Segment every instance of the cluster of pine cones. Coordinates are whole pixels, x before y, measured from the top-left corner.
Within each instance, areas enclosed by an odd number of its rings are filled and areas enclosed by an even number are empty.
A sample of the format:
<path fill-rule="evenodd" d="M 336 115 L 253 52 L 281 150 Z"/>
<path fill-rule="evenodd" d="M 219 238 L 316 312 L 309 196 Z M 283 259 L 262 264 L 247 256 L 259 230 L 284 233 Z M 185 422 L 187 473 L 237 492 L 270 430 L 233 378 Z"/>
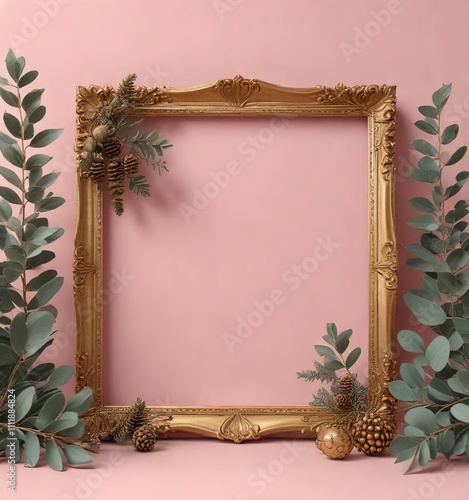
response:
<path fill-rule="evenodd" d="M 126 413 L 121 419 L 111 434 L 114 441 L 120 444 L 124 444 L 131 440 L 133 445 L 137 451 L 145 452 L 152 450 L 156 442 L 158 434 L 168 430 L 168 426 L 162 425 L 158 422 L 158 418 L 151 417 L 148 409 L 144 401 L 138 398 L 136 402 L 128 409 Z"/>
<path fill-rule="evenodd" d="M 124 185 L 125 176 L 136 174 L 139 169 L 140 158 L 133 154 L 128 154 L 121 159 L 120 154 L 124 144 L 116 137 L 114 128 L 110 125 L 98 125 L 93 129 L 92 134 L 85 139 L 81 155 L 82 161 L 89 165 L 88 169 L 83 175 L 90 177 L 96 183 L 101 183 L 104 179 L 107 173 L 109 192 L 112 198 L 115 212 L 118 216 L 124 212 L 122 196 L 125 190 Z"/>
<path fill-rule="evenodd" d="M 339 378 L 338 384 L 339 386 L 339 393 L 333 396 L 334 404 L 337 409 L 345 411 L 351 409 L 353 405 L 354 385 L 354 377 L 348 372 Z"/>
<path fill-rule="evenodd" d="M 344 458 L 351 450 L 355 446 L 358 451 L 370 455 L 377 455 L 383 453 L 390 445 L 396 430 L 395 418 L 371 412 L 356 415 L 352 421 L 344 425 L 339 425 L 333 424 L 323 430 L 318 447 L 327 454 L 332 453 L 331 458 Z M 338 379 L 339 393 L 333 396 L 333 401 L 336 408 L 341 411 L 348 412 L 352 415 L 354 401 L 355 381 L 354 376 L 347 372 Z M 343 448 L 349 450 L 346 454 L 341 456 L 337 449 L 323 449 L 328 440 L 338 440 Z"/>

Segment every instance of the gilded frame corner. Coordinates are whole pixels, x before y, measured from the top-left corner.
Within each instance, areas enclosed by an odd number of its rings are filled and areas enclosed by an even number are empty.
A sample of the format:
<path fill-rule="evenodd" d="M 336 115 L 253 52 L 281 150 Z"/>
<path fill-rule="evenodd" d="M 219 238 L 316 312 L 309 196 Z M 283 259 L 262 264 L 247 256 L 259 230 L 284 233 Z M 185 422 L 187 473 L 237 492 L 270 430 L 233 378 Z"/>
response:
<path fill-rule="evenodd" d="M 155 88 L 137 87 L 134 105 L 129 114 L 143 116 L 185 115 L 242 116 L 298 115 L 316 117 L 366 116 L 368 125 L 369 211 L 368 215 L 370 272 L 369 277 L 369 411 L 392 416 L 395 411 L 395 401 L 388 392 L 388 385 L 395 372 L 392 344 L 397 283 L 397 257 L 394 212 L 394 168 L 396 117 L 396 86 L 376 85 L 348 87 L 340 84 L 334 87 L 288 88 L 253 79 L 246 79 L 238 75 L 230 79 L 224 79 L 205 85 L 188 88 Z M 89 179 L 82 178 L 78 167 L 78 214 L 74 252 L 74 275 L 73 286 L 77 323 L 76 390 L 88 386 L 94 389 L 94 403 L 86 418 L 88 432 L 105 439 L 126 407 L 112 407 L 103 405 L 102 376 L 102 318 L 103 269 L 102 240 L 102 189 Z M 294 433 L 313 434 L 321 423 L 334 420 L 326 408 L 299 407 L 235 407 L 231 408 L 197 407 L 151 407 L 152 413 L 171 418 L 169 437 L 191 434 L 213 437 L 238 443 L 267 436 Z M 97 110 L 114 95 L 114 88 L 93 86 L 77 88 L 77 136 L 75 149 L 79 157 L 85 139 L 93 127 Z"/>

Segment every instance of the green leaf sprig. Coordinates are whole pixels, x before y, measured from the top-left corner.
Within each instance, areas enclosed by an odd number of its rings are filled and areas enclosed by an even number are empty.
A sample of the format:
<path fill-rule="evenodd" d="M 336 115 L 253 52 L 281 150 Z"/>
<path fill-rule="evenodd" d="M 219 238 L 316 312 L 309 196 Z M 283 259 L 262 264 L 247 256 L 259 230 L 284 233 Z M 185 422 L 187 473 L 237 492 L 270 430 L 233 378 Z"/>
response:
<path fill-rule="evenodd" d="M 50 226 L 45 214 L 61 206 L 66 201 L 49 190 L 59 176 L 58 172 L 45 172 L 44 168 L 53 157 L 33 152 L 49 145 L 61 135 L 62 129 L 35 130 L 47 111 L 41 102 L 44 89 L 23 90 L 39 76 L 36 70 L 25 72 L 25 58 L 17 57 L 10 49 L 6 58 L 6 68 L 10 78 L 0 77 L 0 97 L 14 112 L 4 111 L 3 122 L 8 134 L 0 131 L 0 148 L 5 164 L 0 167 L 0 174 L 9 186 L 0 185 L 0 313 L 0 458 L 24 462 L 27 467 L 36 467 L 43 449 L 50 468 L 62 471 L 65 461 L 72 465 L 89 463 L 92 459 L 87 450 L 94 450 L 94 443 L 82 440 L 85 425 L 80 418 L 91 406 L 94 392 L 89 388 L 84 388 L 67 403 L 59 387 L 69 381 L 74 373 L 73 367 L 39 362 L 40 355 L 53 343 L 57 310 L 50 302 L 60 290 L 64 281 L 55 270 L 42 268 L 55 258 L 55 254 L 45 248 L 63 235 L 63 228 Z"/>
<path fill-rule="evenodd" d="M 453 147 L 459 133 L 459 126 L 455 123 L 442 128 L 442 113 L 451 93 L 451 85 L 444 85 L 432 95 L 432 103 L 418 108 L 424 119 L 416 121 L 415 126 L 430 136 L 429 140 L 417 139 L 412 142 L 412 147 L 422 155 L 414 168 L 409 169 L 408 174 L 413 180 L 431 185 L 431 197 L 413 197 L 409 204 L 420 213 L 409 221 L 410 226 L 422 231 L 419 243 L 410 244 L 406 248 L 414 255 L 406 262 L 409 267 L 422 273 L 422 288 L 404 293 L 404 301 L 421 324 L 430 327 L 435 335 L 428 345 L 420 334 L 410 330 L 403 330 L 398 333 L 398 342 L 404 350 L 414 355 L 413 363 L 402 363 L 400 367 L 401 379 L 391 382 L 389 388 L 392 395 L 406 404 L 404 435 L 395 438 L 390 448 L 397 454 L 397 462 L 408 461 L 406 472 L 426 466 L 440 454 L 448 458 L 461 455 L 469 459 L 469 237 L 468 227 L 469 200 L 456 198 L 469 178 L 469 172 L 461 171 L 455 175 L 453 183 L 444 185 L 450 174 L 448 169 L 463 159 L 467 151 L 467 146 Z"/>

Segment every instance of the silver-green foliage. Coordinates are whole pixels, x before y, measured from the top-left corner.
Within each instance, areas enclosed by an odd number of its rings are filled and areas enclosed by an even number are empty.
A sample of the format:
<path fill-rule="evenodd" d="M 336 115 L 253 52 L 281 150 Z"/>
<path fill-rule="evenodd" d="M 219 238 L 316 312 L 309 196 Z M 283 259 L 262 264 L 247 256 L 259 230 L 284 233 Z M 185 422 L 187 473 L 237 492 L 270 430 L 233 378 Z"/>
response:
<path fill-rule="evenodd" d="M 469 177 L 469 171 L 460 171 L 449 186 L 444 184 L 451 175 L 450 166 L 460 161 L 467 152 L 466 145 L 456 149 L 450 145 L 458 137 L 459 127 L 454 124 L 442 128 L 442 111 L 451 93 L 451 85 L 444 85 L 432 95 L 433 105 L 419 107 L 419 111 L 425 118 L 414 123 L 418 128 L 431 136 L 429 141 L 420 139 L 412 141 L 413 148 L 422 154 L 415 167 L 408 171 L 410 178 L 431 186 L 431 197 L 415 197 L 409 203 L 422 214 L 409 220 L 409 225 L 423 231 L 419 243 L 406 246 L 414 256 L 406 262 L 408 266 L 424 273 L 421 279 L 423 288 L 404 293 L 404 301 L 421 324 L 431 327 L 436 336 L 427 347 L 423 338 L 416 332 L 405 330 L 398 332 L 398 342 L 404 350 L 415 355 L 412 363 L 402 363 L 400 370 L 401 379 L 391 382 L 390 389 L 392 396 L 409 404 L 405 416 L 404 436 L 396 437 L 390 448 L 398 455 L 396 462 L 410 461 L 407 472 L 418 466 L 424 467 L 440 453 L 447 457 L 462 455 L 469 457 L 469 236 L 467 219 L 469 200 L 462 199 L 460 192 Z"/>
<path fill-rule="evenodd" d="M 57 311 L 50 302 L 64 282 L 56 271 L 42 267 L 56 256 L 45 247 L 62 236 L 63 229 L 51 226 L 44 214 L 64 204 L 64 199 L 53 195 L 48 188 L 57 180 L 58 172 L 44 173 L 43 168 L 52 158 L 36 151 L 50 144 L 62 133 L 62 129 L 48 129 L 36 131 L 37 125 L 45 115 L 47 109 L 40 103 L 44 89 L 23 90 L 39 76 L 36 70 L 25 72 L 25 58 L 18 57 L 10 50 L 6 58 L 6 68 L 10 78 L 0 78 L 0 97 L 9 107 L 2 117 L 9 135 L 0 131 L 0 149 L 7 166 L 0 166 L 0 174 L 4 181 L 0 187 L 0 254 L 4 259 L 0 264 L 0 456 L 16 461 L 24 460 L 26 466 L 35 467 L 38 461 L 43 447 L 49 467 L 62 471 L 64 458 L 70 464 L 90 463 L 91 457 L 84 449 L 88 445 L 80 440 L 84 431 L 84 423 L 78 418 L 90 408 L 93 393 L 89 387 L 84 389 L 67 402 L 59 387 L 70 380 L 74 372 L 73 367 L 38 362 L 39 357 L 52 342 Z"/>
<path fill-rule="evenodd" d="M 318 381 L 330 384 L 330 389 L 323 388 L 319 388 L 316 394 L 313 394 L 313 399 L 309 404 L 314 407 L 325 407 L 334 413 L 342 414 L 344 411 L 337 408 L 334 402 L 334 396 L 340 393 L 338 371 L 344 370 L 353 377 L 352 408 L 350 412 L 350 417 L 366 412 L 368 397 L 368 392 L 367 387 L 359 382 L 356 376 L 349 371 L 358 360 L 361 354 L 361 348 L 357 347 L 351 350 L 349 354 L 345 357 L 345 353 L 349 347 L 351 338 L 353 331 L 349 329 L 339 333 L 337 327 L 334 323 L 328 323 L 326 327 L 327 333 L 322 338 L 329 345 L 315 345 L 316 352 L 324 359 L 323 364 L 314 360 L 314 369 L 297 372 L 297 377 L 302 378 L 310 382 Z M 353 417 L 348 419 L 352 421 Z"/>

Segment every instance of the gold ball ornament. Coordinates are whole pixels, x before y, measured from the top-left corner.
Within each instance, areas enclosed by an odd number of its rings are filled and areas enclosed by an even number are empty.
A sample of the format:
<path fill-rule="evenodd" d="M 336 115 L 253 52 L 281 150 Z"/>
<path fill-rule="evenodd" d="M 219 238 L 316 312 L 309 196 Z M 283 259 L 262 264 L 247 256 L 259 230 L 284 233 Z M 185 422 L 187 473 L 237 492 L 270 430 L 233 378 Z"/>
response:
<path fill-rule="evenodd" d="M 320 427 L 317 434 L 316 443 L 317 448 L 330 458 L 335 459 L 344 459 L 350 454 L 353 448 L 353 442 L 352 437 L 347 429 L 333 424 L 329 424 Z"/>

